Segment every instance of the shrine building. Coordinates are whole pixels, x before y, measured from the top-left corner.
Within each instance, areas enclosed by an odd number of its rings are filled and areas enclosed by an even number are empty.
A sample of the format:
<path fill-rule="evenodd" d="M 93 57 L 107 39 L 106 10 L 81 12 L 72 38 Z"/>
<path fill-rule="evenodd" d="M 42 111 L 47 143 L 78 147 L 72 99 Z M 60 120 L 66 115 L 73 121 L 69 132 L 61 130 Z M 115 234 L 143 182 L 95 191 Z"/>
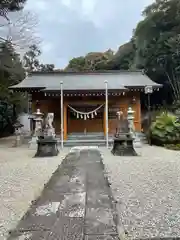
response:
<path fill-rule="evenodd" d="M 141 110 L 140 93 L 144 91 L 146 86 L 151 86 L 154 91 L 159 89 L 160 85 L 154 82 L 147 76 L 140 71 L 105 71 L 103 72 L 34 72 L 17 85 L 10 87 L 13 91 L 22 92 L 26 92 L 29 94 L 31 103 L 31 112 L 35 112 L 38 107 L 45 115 L 48 113 L 54 113 L 54 125 L 56 133 L 60 135 L 63 128 L 63 134 L 64 140 L 67 140 L 69 136 L 76 133 L 84 135 L 90 133 L 100 133 L 104 136 L 107 134 L 114 134 L 116 130 L 117 116 L 117 111 L 123 111 L 125 117 L 129 106 L 134 110 L 134 125 L 136 131 L 141 131 Z M 108 108 L 108 115 L 106 111 Z"/>

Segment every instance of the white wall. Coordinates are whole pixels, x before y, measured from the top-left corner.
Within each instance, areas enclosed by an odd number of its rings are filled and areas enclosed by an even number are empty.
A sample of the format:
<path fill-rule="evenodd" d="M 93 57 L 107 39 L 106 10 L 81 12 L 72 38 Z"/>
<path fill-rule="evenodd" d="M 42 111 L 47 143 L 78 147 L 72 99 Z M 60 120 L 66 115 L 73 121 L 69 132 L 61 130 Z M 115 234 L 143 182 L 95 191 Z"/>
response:
<path fill-rule="evenodd" d="M 29 114 L 25 113 L 23 113 L 19 115 L 18 120 L 21 121 L 19 122 L 25 126 L 22 128 L 24 133 L 30 133 L 30 119 L 27 118 L 29 118 Z"/>

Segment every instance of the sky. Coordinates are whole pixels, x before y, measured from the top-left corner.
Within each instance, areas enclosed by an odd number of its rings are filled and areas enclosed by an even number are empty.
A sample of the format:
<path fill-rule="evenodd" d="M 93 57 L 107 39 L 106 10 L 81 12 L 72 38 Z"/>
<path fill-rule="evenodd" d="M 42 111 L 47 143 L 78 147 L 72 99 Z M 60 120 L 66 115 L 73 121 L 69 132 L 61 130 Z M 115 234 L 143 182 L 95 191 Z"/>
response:
<path fill-rule="evenodd" d="M 141 14 L 145 7 L 153 2 L 153 0 L 52 0 L 54 1 L 46 0 L 28 0 L 25 9 L 29 11 L 35 12 L 38 18 L 37 32 L 41 39 L 41 48 L 42 52 L 41 59 L 43 63 L 55 64 L 56 69 L 65 67 L 71 58 L 85 55 L 89 52 L 100 52 L 108 50 L 110 48 L 115 51 L 122 44 L 128 41 L 132 37 L 132 32 L 136 25 L 142 18 Z"/>

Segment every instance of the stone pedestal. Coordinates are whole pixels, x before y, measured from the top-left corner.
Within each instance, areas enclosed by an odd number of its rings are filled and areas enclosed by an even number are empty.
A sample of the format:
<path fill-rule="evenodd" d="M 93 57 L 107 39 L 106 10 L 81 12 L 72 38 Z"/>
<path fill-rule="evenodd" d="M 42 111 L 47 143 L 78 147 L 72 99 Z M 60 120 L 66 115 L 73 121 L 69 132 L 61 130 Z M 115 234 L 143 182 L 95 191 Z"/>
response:
<path fill-rule="evenodd" d="M 22 141 L 22 136 L 21 135 L 17 135 L 14 142 L 13 147 L 18 147 L 22 145 L 23 139 Z"/>
<path fill-rule="evenodd" d="M 37 149 L 37 142 L 38 138 L 36 136 L 32 136 L 32 138 L 29 142 L 29 148 L 35 150 L 33 149 Z"/>
<path fill-rule="evenodd" d="M 142 143 L 140 137 L 136 134 L 135 133 L 135 138 L 133 140 L 133 144 L 135 148 L 141 148 L 142 147 Z"/>
<path fill-rule="evenodd" d="M 137 156 L 137 154 L 134 148 L 133 143 L 133 138 L 129 135 L 119 135 L 114 137 L 113 147 L 112 151 L 111 151 L 113 155 L 118 156 Z"/>
<path fill-rule="evenodd" d="M 44 131 L 44 136 L 47 137 L 51 137 L 55 138 L 56 134 L 55 133 L 55 128 L 46 128 Z"/>
<path fill-rule="evenodd" d="M 30 116 L 33 120 L 35 124 L 35 129 L 33 134 L 32 137 L 31 141 L 29 143 L 29 148 L 32 149 L 37 149 L 37 142 L 39 135 L 40 137 L 42 133 L 43 117 L 44 114 L 40 112 L 40 109 L 37 109 L 37 111 L 33 113 L 34 114 Z"/>
<path fill-rule="evenodd" d="M 37 153 L 36 151 L 35 157 L 48 157 L 57 156 L 59 152 L 58 148 L 57 147 L 57 140 L 51 137 L 46 137 L 44 138 L 39 138 L 37 141 Z"/>

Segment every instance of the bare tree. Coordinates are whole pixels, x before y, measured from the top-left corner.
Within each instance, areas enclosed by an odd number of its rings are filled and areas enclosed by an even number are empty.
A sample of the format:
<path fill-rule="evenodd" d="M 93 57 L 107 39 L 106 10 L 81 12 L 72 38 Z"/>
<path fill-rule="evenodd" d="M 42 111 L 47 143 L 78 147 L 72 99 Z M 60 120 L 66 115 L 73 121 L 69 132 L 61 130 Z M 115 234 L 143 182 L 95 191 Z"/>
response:
<path fill-rule="evenodd" d="M 36 44 L 34 45 L 39 45 L 40 41 L 40 39 L 37 33 L 37 27 L 38 23 L 37 16 L 28 11 L 22 10 L 17 12 L 11 13 L 8 14 L 8 17 L 4 18 L 6 17 L 1 16 L 2 22 L 1 20 L 2 24 L 0 26 L 0 41 L 7 41 L 12 43 L 17 50 L 26 51 L 31 45 Z"/>

